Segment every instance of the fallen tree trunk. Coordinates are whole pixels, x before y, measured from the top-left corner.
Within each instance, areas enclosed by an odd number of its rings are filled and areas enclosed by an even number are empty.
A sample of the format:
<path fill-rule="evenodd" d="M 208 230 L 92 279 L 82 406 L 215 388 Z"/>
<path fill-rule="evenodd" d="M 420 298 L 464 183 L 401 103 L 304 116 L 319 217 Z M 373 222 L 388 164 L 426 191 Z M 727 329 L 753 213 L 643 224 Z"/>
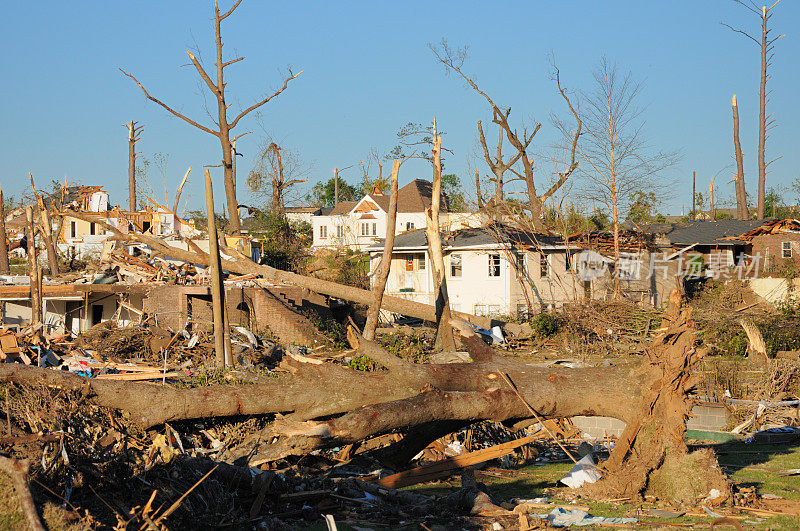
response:
<path fill-rule="evenodd" d="M 448 432 L 480 420 L 514 422 L 532 418 L 587 416 L 610 416 L 626 422 L 626 427 L 608 461 L 601 466 L 605 477 L 591 488 L 601 495 L 612 497 L 636 497 L 647 491 L 693 503 L 712 488 L 728 493 L 728 487 L 711 453 L 689 453 L 684 440 L 686 422 L 692 403 L 688 394 L 694 387 L 693 369 L 703 355 L 695 349 L 695 333 L 689 309 L 682 309 L 676 292 L 664 320 L 665 328 L 641 360 L 627 365 L 571 369 L 559 366 L 537 367 L 504 358 L 478 338 L 466 324 L 453 321 L 472 357 L 471 363 L 417 364 L 402 360 L 350 331 L 351 344 L 385 368 L 367 373 L 300 355 L 287 355 L 280 366 L 283 372 L 250 385 L 218 385 L 183 390 L 149 384 L 91 379 L 56 371 L 10 364 L 0 365 L 0 380 L 50 386 L 80 391 L 96 404 L 125 410 L 144 427 L 175 420 L 236 415 L 275 415 L 274 420 L 237 447 L 221 455 L 227 461 L 243 459 L 251 465 L 352 443 L 387 433 L 411 433 L 416 440 L 401 441 L 407 460 L 410 452 Z"/>

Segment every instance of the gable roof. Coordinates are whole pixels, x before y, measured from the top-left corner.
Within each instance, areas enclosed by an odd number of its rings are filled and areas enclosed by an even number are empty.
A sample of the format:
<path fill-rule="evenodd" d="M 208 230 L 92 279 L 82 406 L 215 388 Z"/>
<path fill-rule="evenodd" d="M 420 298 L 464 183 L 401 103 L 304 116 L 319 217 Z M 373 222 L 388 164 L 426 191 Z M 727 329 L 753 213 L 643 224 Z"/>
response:
<path fill-rule="evenodd" d="M 416 179 L 399 189 L 397 193 L 397 213 L 411 213 L 424 212 L 432 203 L 432 182 L 421 179 Z M 341 202 L 327 215 L 338 215 L 350 213 L 360 203 L 365 200 L 373 202 L 385 212 L 389 212 L 390 196 L 381 194 L 369 194 L 357 202 Z M 441 197 L 440 212 L 445 213 L 449 212 L 449 199 L 443 191 Z"/>

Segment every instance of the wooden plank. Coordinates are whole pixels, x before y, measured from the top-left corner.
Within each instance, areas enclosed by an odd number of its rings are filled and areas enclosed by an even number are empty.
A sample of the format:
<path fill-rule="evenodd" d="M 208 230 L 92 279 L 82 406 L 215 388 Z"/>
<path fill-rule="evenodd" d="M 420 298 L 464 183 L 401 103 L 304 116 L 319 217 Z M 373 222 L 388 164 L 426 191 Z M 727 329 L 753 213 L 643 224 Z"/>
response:
<path fill-rule="evenodd" d="M 99 379 L 114 380 L 137 381 L 142 380 L 148 380 L 177 377 L 182 374 L 178 372 L 156 373 L 149 373 L 140 372 L 142 373 L 118 374 L 105 374 L 97 375 L 95 378 Z"/>
<path fill-rule="evenodd" d="M 541 438 L 541 434 L 535 434 L 487 448 L 482 449 L 421 466 L 378 479 L 376 483 L 382 486 L 392 488 L 399 488 L 423 482 L 430 481 L 451 475 L 454 470 L 477 464 L 507 455 L 517 448 Z"/>

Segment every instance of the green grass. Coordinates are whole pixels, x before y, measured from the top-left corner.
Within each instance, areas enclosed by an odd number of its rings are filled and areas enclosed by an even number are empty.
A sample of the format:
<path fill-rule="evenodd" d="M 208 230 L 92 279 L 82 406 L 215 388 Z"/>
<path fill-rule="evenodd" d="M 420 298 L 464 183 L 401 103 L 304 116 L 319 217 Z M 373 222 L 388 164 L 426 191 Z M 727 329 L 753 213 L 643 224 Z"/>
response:
<path fill-rule="evenodd" d="M 720 466 L 728 465 L 727 471 L 734 482 L 746 486 L 755 485 L 759 494 L 771 494 L 788 499 L 800 500 L 800 478 L 779 476 L 774 472 L 750 469 L 759 468 L 778 470 L 800 468 L 800 446 L 766 445 L 753 445 L 735 441 L 717 445 Z M 477 479 L 486 484 L 490 493 L 499 503 L 508 502 L 513 498 L 532 498 L 548 496 L 550 502 L 558 504 L 566 502 L 555 489 L 559 488 L 558 480 L 572 467 L 569 463 L 539 466 L 531 465 L 516 470 L 506 477 L 495 477 L 479 474 Z M 590 514 L 597 516 L 635 517 L 647 522 L 710 525 L 712 517 L 685 516 L 678 518 L 657 518 L 637 514 L 638 506 L 627 502 L 617 503 L 594 502 L 582 499 L 574 503 L 590 506 Z M 429 495 L 446 495 L 460 488 L 460 477 L 454 476 L 448 480 L 411 486 L 403 489 Z M 758 518 L 754 515 L 744 520 L 759 523 L 753 527 L 760 529 L 800 529 L 800 518 L 793 516 Z M 754 526 L 739 520 L 746 527 Z"/>

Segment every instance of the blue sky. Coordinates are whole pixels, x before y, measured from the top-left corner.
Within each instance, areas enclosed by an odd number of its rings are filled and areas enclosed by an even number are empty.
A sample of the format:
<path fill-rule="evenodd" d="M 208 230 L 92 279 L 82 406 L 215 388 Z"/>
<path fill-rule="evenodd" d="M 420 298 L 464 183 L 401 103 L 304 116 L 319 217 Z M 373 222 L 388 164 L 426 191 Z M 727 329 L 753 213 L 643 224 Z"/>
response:
<path fill-rule="evenodd" d="M 304 72 L 284 94 L 238 125 L 237 132 L 254 131 L 240 143 L 239 176 L 248 172 L 266 131 L 312 166 L 311 181 L 330 178 L 332 168 L 358 164 L 374 148 L 384 152 L 396 144 L 396 130 L 408 121 L 429 122 L 435 116 L 446 133 L 443 146 L 452 150 L 446 169 L 470 183 L 472 168 L 488 169 L 476 155 L 476 121 L 492 119 L 486 103 L 435 61 L 426 44 L 446 37 L 451 44 L 469 44 L 470 56 L 466 69 L 499 104 L 512 106 L 514 122 L 536 119 L 545 123 L 536 141 L 538 151 L 554 142 L 548 114 L 566 112 L 549 76 L 548 53 L 555 53 L 564 84 L 571 89 L 591 89 L 591 72 L 603 53 L 646 84 L 642 97 L 648 143 L 655 148 L 680 151 L 682 161 L 663 178 L 675 183 L 672 197 L 662 209 L 675 213 L 690 201 L 691 171 L 697 170 L 699 190 L 707 191 L 710 177 L 717 174 L 717 196 L 731 196 L 732 143 L 730 97 L 738 94 L 748 191 L 755 196 L 759 57 L 755 44 L 719 25 L 722 20 L 757 31 L 759 18 L 728 0 L 650 2 L 595 1 L 523 2 L 273 2 L 246 0 L 222 28 L 227 58 L 238 52 L 247 59 L 226 69 L 230 104 L 247 106 L 279 84 L 287 64 Z M 212 3 L 199 1 L 61 2 L 9 2 L 0 21 L 2 110 L 0 180 L 6 194 L 18 195 L 25 189 L 29 170 L 42 185 L 54 178 L 106 186 L 113 203 L 125 203 L 127 158 L 125 122 L 133 119 L 146 125 L 139 148 L 148 159 L 158 152 L 168 156 L 167 175 L 170 198 L 188 165 L 194 168 L 187 190 L 190 209 L 202 206 L 202 165 L 219 163 L 220 151 L 217 139 L 182 122 L 147 100 L 118 67 L 135 74 L 149 91 L 197 120 L 209 123 L 195 70 L 188 63 L 185 50 L 198 45 L 209 66 L 213 61 Z M 791 31 L 800 21 L 798 1 L 782 0 L 772 20 L 775 32 L 789 34 L 778 42 L 772 72 L 770 109 L 778 122 L 767 143 L 768 158 L 783 157 L 772 165 L 767 186 L 788 186 L 799 174 L 800 107 L 797 103 L 800 41 Z M 419 177 L 430 178 L 430 167 L 414 161 L 403 166 L 401 184 Z M 163 180 L 157 169 L 151 168 L 149 181 L 159 197 L 163 197 Z M 258 202 L 242 188 L 240 202 Z M 342 175 L 355 181 L 355 167 Z M 215 181 L 221 183 L 221 170 L 213 169 Z"/>

